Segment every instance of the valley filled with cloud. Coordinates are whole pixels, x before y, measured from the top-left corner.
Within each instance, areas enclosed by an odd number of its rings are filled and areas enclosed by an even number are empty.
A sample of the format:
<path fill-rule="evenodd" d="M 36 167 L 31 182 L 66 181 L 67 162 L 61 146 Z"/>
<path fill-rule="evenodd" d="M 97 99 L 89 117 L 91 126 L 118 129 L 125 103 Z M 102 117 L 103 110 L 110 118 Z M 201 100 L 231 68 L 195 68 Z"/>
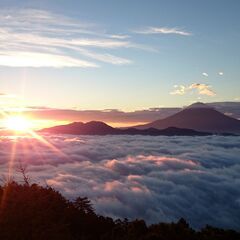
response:
<path fill-rule="evenodd" d="M 72 199 L 78 196 L 88 196 L 92 201 L 97 213 L 119 218 L 143 218 L 149 223 L 177 221 L 180 217 L 184 217 L 194 228 L 199 228 L 208 224 L 219 227 L 238 229 L 240 222 L 240 137 L 209 136 L 205 137 L 168 137 L 160 136 L 156 137 L 140 136 L 94 136 L 46 135 L 41 143 L 37 138 L 21 137 L 0 137 L 0 165 L 2 181 L 10 174 L 15 180 L 22 181 L 18 168 L 20 163 L 25 167 L 32 183 L 38 183 L 50 186 L 62 192 L 67 198 Z"/>

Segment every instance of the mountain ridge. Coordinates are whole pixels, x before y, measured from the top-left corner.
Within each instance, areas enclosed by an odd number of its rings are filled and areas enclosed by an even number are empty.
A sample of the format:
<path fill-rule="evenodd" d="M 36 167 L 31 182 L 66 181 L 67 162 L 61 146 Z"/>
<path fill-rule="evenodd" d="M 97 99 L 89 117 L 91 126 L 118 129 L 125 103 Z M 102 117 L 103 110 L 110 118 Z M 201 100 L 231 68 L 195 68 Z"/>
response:
<path fill-rule="evenodd" d="M 164 129 L 160 130 L 153 128 L 149 128 L 141 130 L 142 129 L 130 128 L 124 129 L 114 128 L 110 126 L 103 122 L 95 121 L 85 123 L 81 122 L 74 122 L 69 124 L 56 126 L 48 128 L 44 128 L 38 132 L 44 133 L 59 134 L 85 135 L 141 135 L 158 136 L 162 135 L 167 136 L 204 136 L 211 135 L 211 133 L 197 131 L 190 129 L 171 127 Z"/>

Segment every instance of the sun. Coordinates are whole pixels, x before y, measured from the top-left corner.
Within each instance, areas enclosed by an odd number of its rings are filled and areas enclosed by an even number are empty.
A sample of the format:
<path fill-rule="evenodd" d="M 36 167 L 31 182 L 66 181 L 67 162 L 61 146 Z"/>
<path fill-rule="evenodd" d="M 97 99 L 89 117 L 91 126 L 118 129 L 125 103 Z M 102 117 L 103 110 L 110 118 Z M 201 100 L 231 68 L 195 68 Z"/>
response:
<path fill-rule="evenodd" d="M 26 132 L 31 129 L 31 125 L 32 125 L 30 121 L 26 118 L 22 116 L 11 116 L 7 118 L 6 118 L 4 123 L 5 127 L 6 128 L 10 130 L 22 132 Z"/>

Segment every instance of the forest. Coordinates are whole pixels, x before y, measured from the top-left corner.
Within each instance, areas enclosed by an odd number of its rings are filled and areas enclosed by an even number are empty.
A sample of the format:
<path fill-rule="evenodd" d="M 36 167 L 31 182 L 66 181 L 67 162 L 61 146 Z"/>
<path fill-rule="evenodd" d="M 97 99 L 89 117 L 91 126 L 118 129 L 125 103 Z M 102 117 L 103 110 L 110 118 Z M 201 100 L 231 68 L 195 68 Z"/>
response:
<path fill-rule="evenodd" d="M 68 200 L 59 192 L 48 186 L 43 187 L 37 184 L 30 184 L 26 176 L 23 184 L 12 180 L 4 183 L 0 188 L 0 239 L 9 240 L 65 240 L 161 240 L 209 240 L 240 240 L 240 233 L 236 231 L 216 228 L 208 225 L 199 231 L 191 228 L 187 221 L 182 218 L 177 222 L 173 223 L 160 223 L 148 225 L 141 219 L 132 220 L 124 219 L 115 219 L 105 216 L 97 215 L 91 202 L 87 197 L 79 197 L 72 201 Z"/>

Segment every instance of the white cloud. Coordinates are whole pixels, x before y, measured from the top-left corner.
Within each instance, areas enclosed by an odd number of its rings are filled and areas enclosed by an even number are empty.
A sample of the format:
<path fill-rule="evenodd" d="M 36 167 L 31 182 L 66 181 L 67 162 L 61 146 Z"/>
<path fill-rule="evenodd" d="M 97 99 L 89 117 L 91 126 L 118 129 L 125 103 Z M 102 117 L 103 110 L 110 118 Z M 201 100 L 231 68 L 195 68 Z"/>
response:
<path fill-rule="evenodd" d="M 196 83 L 195 83 L 188 86 L 182 85 L 174 85 L 174 90 L 171 92 L 169 93 L 172 95 L 185 95 L 185 94 L 190 92 L 191 90 L 196 89 L 198 94 L 203 95 L 211 96 L 215 96 L 217 94 L 210 88 L 212 87 L 206 84 Z"/>
<path fill-rule="evenodd" d="M 131 37 L 128 35 L 120 35 L 114 34 L 109 36 L 112 38 L 117 39 L 127 39 Z"/>
<path fill-rule="evenodd" d="M 210 76 L 207 74 L 209 73 L 204 72 L 201 74 L 206 77 Z"/>
<path fill-rule="evenodd" d="M 218 72 L 218 74 L 221 76 L 225 74 L 222 72 Z"/>
<path fill-rule="evenodd" d="M 197 89 L 199 94 L 204 95 L 210 96 L 214 96 L 217 94 L 210 88 L 212 87 L 206 84 L 195 83 L 191 85 L 190 84 L 189 89 Z"/>
<path fill-rule="evenodd" d="M 84 49 L 78 50 L 84 55 L 100 61 L 113 64 L 115 65 L 119 65 L 130 64 L 133 62 L 131 60 L 124 58 L 117 57 L 113 55 L 106 53 L 100 54 L 102 53 L 98 53 L 92 52 Z"/>
<path fill-rule="evenodd" d="M 120 65 L 133 63 L 128 59 L 113 55 L 111 51 L 117 48 L 136 48 L 138 45 L 127 40 L 128 36 L 124 35 L 112 35 L 104 34 L 96 25 L 78 22 L 79 21 L 46 11 L 30 9 L 23 9 L 18 11 L 10 10 L 0 10 L 0 66 L 23 67 L 95 67 L 100 65 L 94 61 Z"/>
<path fill-rule="evenodd" d="M 177 86 L 179 85 L 174 85 L 174 89 L 175 88 L 172 92 L 169 93 L 172 95 L 184 95 L 185 94 L 187 89 L 186 88 L 184 85 L 181 85 Z"/>
<path fill-rule="evenodd" d="M 133 31 L 136 33 L 143 34 L 173 34 L 185 36 L 188 36 L 193 35 L 189 32 L 185 31 L 178 28 L 174 28 L 160 27 L 148 27 L 146 28 L 141 30 L 137 30 Z"/>
<path fill-rule="evenodd" d="M 68 56 L 51 54 L 42 53 L 26 52 L 19 52 L 15 51 L 17 52 L 4 52 L 4 54 L 0 54 L 0 65 L 2 66 L 15 67 L 85 67 L 83 68 L 90 67 L 97 67 L 99 66 L 94 63 L 74 58 Z"/>
<path fill-rule="evenodd" d="M 23 165 L 27 165 L 28 174 L 33 182 L 47 183 L 61 192 L 70 199 L 79 196 L 88 196 L 93 202 L 97 213 L 122 218 L 127 217 L 131 219 L 143 218 L 149 223 L 155 223 L 159 221 L 175 221 L 182 217 L 186 218 L 193 227 L 202 227 L 206 224 L 221 227 L 239 229 L 240 221 L 240 209 L 239 205 L 240 187 L 240 172 L 239 155 L 240 141 L 239 137 L 210 136 L 204 137 L 174 137 L 126 136 L 85 136 L 53 135 L 44 137 L 64 154 L 60 154 L 35 140 L 37 139 L 0 137 L 0 165 L 1 175 L 8 172 L 8 162 L 10 158 L 13 140 L 16 144 L 15 161 L 17 167 L 20 159 Z"/>

